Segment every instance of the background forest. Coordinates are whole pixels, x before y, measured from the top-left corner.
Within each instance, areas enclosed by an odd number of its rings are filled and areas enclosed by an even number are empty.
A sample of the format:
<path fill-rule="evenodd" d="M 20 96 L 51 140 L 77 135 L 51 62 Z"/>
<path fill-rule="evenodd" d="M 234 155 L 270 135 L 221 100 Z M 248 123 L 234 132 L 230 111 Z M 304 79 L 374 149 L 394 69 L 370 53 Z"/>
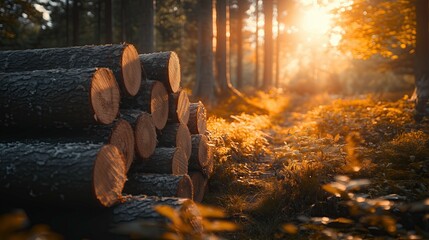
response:
<path fill-rule="evenodd" d="M 400 0 L 390 1 L 335 1 L 289 0 L 267 1 L 246 0 L 214 1 L 179 0 L 149 1 L 111 0 L 80 1 L 76 0 L 49 1 L 39 0 L 15 1 L 5 0 L 0 6 L 0 50 L 54 47 L 78 45 L 128 42 L 135 45 L 140 53 L 174 49 L 181 59 L 184 87 L 197 90 L 196 82 L 207 82 L 211 75 L 216 80 L 214 87 L 209 87 L 209 98 L 214 99 L 230 83 L 241 92 L 278 87 L 306 94 L 321 92 L 349 94 L 358 94 L 372 92 L 413 92 L 413 56 L 415 44 L 415 13 L 413 1 Z M 205 44 L 204 48 L 213 48 L 213 68 L 198 55 L 198 42 Z M 211 70 L 203 76 L 197 69 L 202 61 Z M 214 31 L 198 32 L 205 20 Z M 206 41 L 197 41 L 205 34 L 214 41 L 210 44 Z"/>

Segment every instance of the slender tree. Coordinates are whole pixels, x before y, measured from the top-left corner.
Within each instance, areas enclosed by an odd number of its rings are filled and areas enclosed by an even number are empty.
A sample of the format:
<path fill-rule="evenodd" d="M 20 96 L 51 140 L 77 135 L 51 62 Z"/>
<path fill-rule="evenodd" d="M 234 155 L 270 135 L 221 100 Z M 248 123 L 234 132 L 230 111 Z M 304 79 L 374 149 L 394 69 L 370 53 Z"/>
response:
<path fill-rule="evenodd" d="M 264 31 L 264 57 L 263 82 L 263 86 L 266 90 L 272 87 L 273 75 L 273 33 L 272 29 L 273 9 L 273 0 L 264 0 L 263 2 L 264 20 L 265 18 Z"/>
<path fill-rule="evenodd" d="M 236 26 L 237 46 L 237 60 L 236 58 L 237 63 L 236 70 L 236 87 L 240 90 L 243 86 L 243 24 L 245 19 L 246 3 L 247 0 L 238 0 L 237 22 Z"/>
<path fill-rule="evenodd" d="M 230 82 L 229 77 L 227 73 L 227 37 L 226 33 L 227 21 L 227 0 L 216 0 L 216 25 L 217 29 L 216 44 L 216 61 L 217 79 L 219 90 L 223 94 L 227 92 L 228 87 L 230 86 Z"/>
<path fill-rule="evenodd" d="M 416 34 L 416 46 L 415 75 L 417 99 L 416 100 L 416 113 L 415 117 L 418 121 L 422 119 L 423 115 L 427 114 L 425 109 L 429 98 L 429 31 L 429 4 L 427 0 L 417 0 L 416 3 Z"/>
<path fill-rule="evenodd" d="M 72 19 L 73 17 L 73 45 L 79 45 L 80 29 L 80 14 L 79 7 L 80 3 L 79 0 L 73 0 Z"/>
<path fill-rule="evenodd" d="M 140 52 L 145 53 L 154 52 L 154 0 L 142 0 L 141 3 L 141 9 L 142 11 L 140 15 L 140 31 L 138 40 L 139 44 L 138 44 Z"/>
<path fill-rule="evenodd" d="M 209 104 L 214 101 L 214 86 L 213 63 L 213 50 L 212 52 L 213 44 L 213 25 L 213 18 L 212 14 L 213 8 L 212 0 L 198 0 L 198 35 L 197 58 L 196 63 L 197 67 L 197 71 L 196 82 L 194 88 L 194 95 L 203 100 Z"/>
<path fill-rule="evenodd" d="M 255 33 L 255 57 L 254 76 L 254 87 L 257 88 L 258 88 L 259 84 L 259 23 L 259 0 L 256 0 L 255 3 L 256 26 Z"/>
<path fill-rule="evenodd" d="M 113 31 L 112 16 L 113 18 L 112 9 L 112 0 L 105 0 L 105 42 L 108 43 L 112 43 L 113 41 Z"/>

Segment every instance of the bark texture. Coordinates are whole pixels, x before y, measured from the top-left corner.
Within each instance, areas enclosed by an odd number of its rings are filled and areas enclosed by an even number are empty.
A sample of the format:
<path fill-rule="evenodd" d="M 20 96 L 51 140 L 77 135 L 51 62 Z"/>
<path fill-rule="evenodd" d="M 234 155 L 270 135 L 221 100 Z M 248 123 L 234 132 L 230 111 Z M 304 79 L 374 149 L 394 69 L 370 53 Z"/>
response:
<path fill-rule="evenodd" d="M 190 114 L 189 119 L 187 125 L 191 134 L 205 134 L 206 130 L 207 130 L 206 115 L 206 110 L 203 103 L 200 101 L 197 103 L 191 103 L 189 108 Z"/>
<path fill-rule="evenodd" d="M 189 104 L 190 106 L 189 98 L 187 94 L 184 90 L 180 90 L 176 93 L 171 93 L 169 96 L 169 122 L 180 123 L 187 124 L 187 123 L 189 119 Z"/>
<path fill-rule="evenodd" d="M 129 174 L 128 179 L 125 185 L 124 189 L 124 193 L 135 195 L 140 195 L 142 194 L 151 196 L 166 197 L 174 197 L 187 198 L 192 199 L 193 195 L 193 189 L 192 182 L 188 175 L 181 175 L 159 174 Z"/>
<path fill-rule="evenodd" d="M 158 136 L 158 145 L 164 147 L 180 147 L 185 155 L 186 159 L 189 159 L 191 154 L 192 148 L 191 139 L 191 135 L 188 128 L 185 124 L 177 123 L 168 123 Z"/>
<path fill-rule="evenodd" d="M 1 154 L 0 161 L 0 192 L 4 199 L 2 200 L 21 201 L 25 204 L 68 206 L 111 206 L 116 203 L 121 196 L 122 189 L 126 180 L 124 158 L 119 149 L 111 145 L 80 143 L 59 143 L 55 144 L 40 142 L 28 143 L 15 142 L 11 143 L 0 143 L 0 150 Z"/>
<path fill-rule="evenodd" d="M 109 124 L 116 118 L 119 107 L 119 91 L 110 70 L 103 68 L 99 69 L 93 68 L 87 69 L 70 69 L 66 70 L 62 69 L 29 71 L 13 73 L 0 73 L 0 126 L 5 127 L 36 128 L 81 128 L 98 123 L 105 124 Z"/>
<path fill-rule="evenodd" d="M 161 81 L 169 93 L 174 93 L 178 91 L 180 86 L 181 78 L 181 74 L 179 58 L 175 52 L 171 51 L 165 52 L 160 52 L 144 54 L 139 54 L 140 61 L 144 68 L 146 72 L 148 79 L 153 80 Z"/>
<path fill-rule="evenodd" d="M 121 108 L 126 109 L 136 109 L 151 113 L 156 127 L 158 129 L 162 129 L 165 125 L 168 119 L 168 94 L 165 88 L 161 82 L 157 81 L 144 81 L 141 85 L 139 92 L 136 97 L 127 97 L 122 99 Z"/>
<path fill-rule="evenodd" d="M 187 174 L 188 166 L 188 161 L 183 152 L 180 148 L 156 148 L 153 154 L 147 159 L 137 159 L 133 164 L 130 169 L 130 174 L 152 173 L 171 174 Z"/>
<path fill-rule="evenodd" d="M 141 81 L 141 68 L 138 57 L 138 54 L 134 46 L 130 44 L 114 44 L 112 45 L 95 45 L 60 48 L 32 49 L 26 50 L 0 51 L 0 72 L 15 72 L 39 70 L 44 70 L 60 68 L 68 69 L 73 68 L 105 67 L 112 70 L 123 94 L 133 96 L 137 94 Z"/>

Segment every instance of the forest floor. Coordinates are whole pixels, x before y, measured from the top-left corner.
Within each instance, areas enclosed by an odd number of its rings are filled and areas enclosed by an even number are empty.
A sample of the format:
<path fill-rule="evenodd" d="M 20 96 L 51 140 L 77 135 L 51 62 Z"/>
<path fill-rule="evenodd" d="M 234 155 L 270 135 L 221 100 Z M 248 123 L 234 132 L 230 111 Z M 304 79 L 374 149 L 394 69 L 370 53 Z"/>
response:
<path fill-rule="evenodd" d="M 251 109 L 232 100 L 212 110 L 208 123 L 211 139 L 215 146 L 215 172 L 209 183 L 209 191 L 203 203 L 221 207 L 230 215 L 230 220 L 238 225 L 240 230 L 221 235 L 228 239 L 363 239 L 373 238 L 394 239 L 429 239 L 429 123 L 428 119 L 416 124 L 413 119 L 413 105 L 406 96 L 397 100 L 387 100 L 380 97 L 370 96 L 347 98 L 340 98 L 325 94 L 305 96 L 275 92 L 269 94 L 259 94 L 252 100 L 255 104 L 268 110 L 268 114 L 257 114 Z"/>

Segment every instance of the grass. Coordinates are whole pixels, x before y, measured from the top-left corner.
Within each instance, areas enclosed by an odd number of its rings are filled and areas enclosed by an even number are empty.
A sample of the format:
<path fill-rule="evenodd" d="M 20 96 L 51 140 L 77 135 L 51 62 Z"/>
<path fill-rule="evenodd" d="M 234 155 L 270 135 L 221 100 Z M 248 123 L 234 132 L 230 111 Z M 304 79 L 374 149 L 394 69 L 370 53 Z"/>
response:
<path fill-rule="evenodd" d="M 351 209 L 359 209 L 363 202 L 369 204 L 384 196 L 399 196 L 402 205 L 429 198 L 429 134 L 428 123 L 416 124 L 412 119 L 413 106 L 406 97 L 397 101 L 388 102 L 372 97 L 365 97 L 349 99 L 334 99 L 327 95 L 307 97 L 274 93 L 257 96 L 251 100 L 257 105 L 267 107 L 268 115 L 252 115 L 239 113 L 247 108 L 243 105 L 235 108 L 240 112 L 225 111 L 225 106 L 213 113 L 221 112 L 224 118 L 214 117 L 209 118 L 208 125 L 212 141 L 216 144 L 215 165 L 215 174 L 210 183 L 211 191 L 205 202 L 223 207 L 230 215 L 232 220 L 243 226 L 241 230 L 224 236 L 230 239 L 270 239 L 277 237 L 292 239 L 323 238 L 344 238 L 350 236 L 371 237 L 376 233 L 361 230 L 369 227 L 379 229 L 381 234 L 392 238 L 409 236 L 417 230 L 404 225 L 397 228 L 395 224 L 406 221 L 405 213 L 392 217 L 391 211 L 383 209 L 383 213 L 375 216 L 369 212 L 364 212 L 362 216 L 357 217 L 350 214 Z M 354 184 L 363 183 L 352 179 L 368 179 L 371 184 L 345 191 L 337 192 L 326 186 L 349 186 L 335 177 L 340 175 L 345 176 Z M 339 231 L 331 226 L 347 226 L 348 231 Z M 318 214 L 326 217 L 325 221 L 317 221 L 313 217 Z M 419 229 L 429 230 L 421 218 Z M 288 230 L 297 228 L 298 235 L 288 234 Z M 298 216 L 305 216 L 308 221 L 300 221 Z M 359 198 L 354 194 L 365 194 L 365 198 Z M 343 198 L 332 197 L 333 192 Z M 420 231 L 421 237 L 428 233 Z M 350 204 L 343 207 L 340 202 Z"/>

